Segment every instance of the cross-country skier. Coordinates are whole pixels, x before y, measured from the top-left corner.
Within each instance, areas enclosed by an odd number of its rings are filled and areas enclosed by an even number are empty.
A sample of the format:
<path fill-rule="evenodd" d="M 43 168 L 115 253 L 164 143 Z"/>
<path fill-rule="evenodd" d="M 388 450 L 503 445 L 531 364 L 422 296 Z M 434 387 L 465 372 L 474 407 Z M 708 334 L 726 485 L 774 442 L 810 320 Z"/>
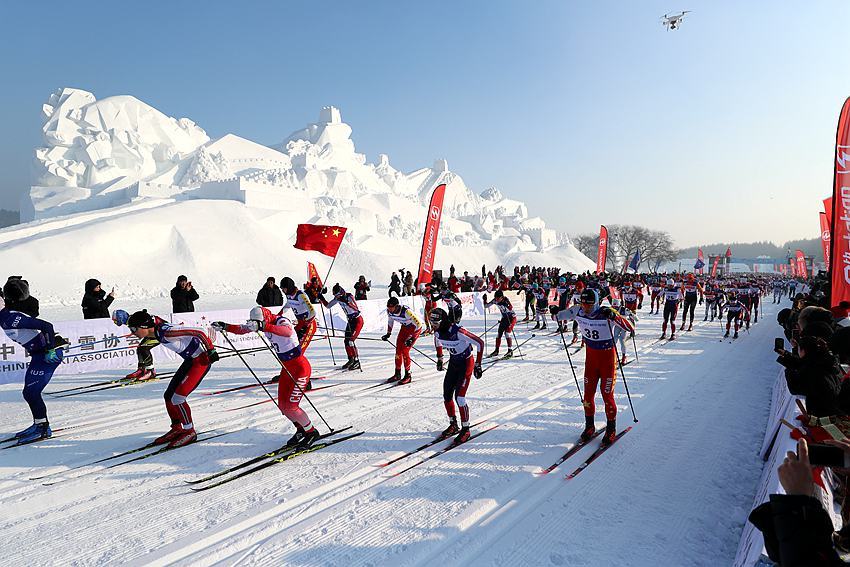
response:
<path fill-rule="evenodd" d="M 381 337 L 385 342 L 389 340 L 395 322 L 399 322 L 401 326 L 396 340 L 395 365 L 395 374 L 386 381 L 389 383 L 397 382 L 401 384 L 406 384 L 412 381 L 410 351 L 422 331 L 422 324 L 414 312 L 407 305 L 401 305 L 397 297 L 392 296 L 387 302 L 387 314 L 388 322 L 386 334 Z M 401 369 L 403 363 L 405 371 L 403 379 L 401 375 Z"/>
<path fill-rule="evenodd" d="M 62 345 L 68 345 L 60 336 L 55 334 L 52 323 L 4 307 L 0 311 L 0 326 L 8 338 L 22 346 L 30 358 L 24 380 L 23 397 L 29 407 L 33 417 L 33 425 L 15 434 L 17 444 L 25 444 L 51 437 L 52 431 L 49 425 L 46 406 L 41 394 L 63 359 Z M 11 279 L 3 287 L 4 298 L 12 303 L 23 302 L 29 298 L 29 285 L 21 279 Z"/>
<path fill-rule="evenodd" d="M 446 310 L 452 319 L 452 323 L 460 323 L 462 316 L 462 306 L 461 301 L 457 295 L 445 283 L 438 287 L 434 287 L 432 291 L 432 300 L 434 305 L 438 305 L 441 300 L 446 304 Z"/>
<path fill-rule="evenodd" d="M 684 297 L 684 301 L 682 321 L 682 330 L 691 331 L 693 324 L 696 306 L 699 301 L 700 305 L 703 301 L 704 290 L 700 283 L 695 281 L 695 277 L 693 273 L 689 273 L 683 285 Z M 690 319 L 688 328 L 684 329 L 687 315 L 690 314 Z"/>
<path fill-rule="evenodd" d="M 651 281 L 649 286 L 651 298 L 650 314 L 653 314 L 653 308 L 656 315 L 660 311 L 662 303 L 662 294 L 663 288 L 659 280 L 656 278 Z"/>
<path fill-rule="evenodd" d="M 151 336 L 140 340 L 136 349 L 137 361 L 137 369 L 133 372 L 125 376 L 126 379 L 132 379 L 140 381 L 151 380 L 156 377 L 156 372 L 154 366 L 152 351 L 159 343 L 155 336 Z M 112 312 L 112 321 L 118 326 L 127 325 L 130 314 L 124 310 L 119 309 Z M 165 321 L 155 316 L 154 317 L 156 323 L 165 322 Z"/>
<path fill-rule="evenodd" d="M 284 301 L 284 305 L 292 310 L 297 320 L 295 327 L 302 354 L 306 351 L 315 333 L 317 326 L 315 310 L 308 295 L 296 286 L 293 279 L 289 277 L 283 277 L 281 280 L 281 288 L 285 294 Z M 308 390 L 310 389 L 308 380 Z"/>
<path fill-rule="evenodd" d="M 637 290 L 630 280 L 626 280 L 623 286 L 621 287 L 620 292 L 621 297 L 625 305 L 625 308 L 633 312 L 635 312 L 638 308 L 639 295 Z"/>
<path fill-rule="evenodd" d="M 750 286 L 748 290 L 750 301 L 753 323 L 754 324 L 758 323 L 759 307 L 762 290 L 761 286 L 755 281 L 751 281 Z"/>
<path fill-rule="evenodd" d="M 456 442 L 463 442 L 470 438 L 470 411 L 465 397 L 472 375 L 479 379 L 483 372 L 481 366 L 484 344 L 480 338 L 452 321 L 447 312 L 441 308 L 435 308 L 430 314 L 434 335 L 437 354 L 437 371 L 444 370 L 443 358 L 443 348 L 449 351 L 449 362 L 443 384 L 444 405 L 451 424 L 441 434 L 442 439 L 457 434 Z M 455 401 L 461 417 L 461 427 L 459 430 L 455 411 Z M 473 347 L 477 352 L 473 356 Z"/>
<path fill-rule="evenodd" d="M 627 364 L 627 350 L 625 342 L 625 336 L 634 336 L 634 331 L 628 333 L 619 326 L 612 326 L 614 338 L 619 345 L 620 364 L 623 365 Z M 636 321 L 636 317 L 635 313 L 626 307 L 621 306 L 619 299 L 611 299 L 612 308 L 620 315 L 629 321 L 634 329 Z"/>
<path fill-rule="evenodd" d="M 532 291 L 535 301 L 535 325 L 532 329 L 547 329 L 546 317 L 548 313 L 548 289 L 535 283 L 532 286 Z"/>
<path fill-rule="evenodd" d="M 508 348 L 504 358 L 510 358 L 513 356 L 512 345 L 512 335 L 513 329 L 517 321 L 516 316 L 511 303 L 501 290 L 497 290 L 494 294 L 493 300 L 488 302 L 486 292 L 483 297 L 485 309 L 493 305 L 499 309 L 501 316 L 498 326 L 497 336 L 495 342 L 495 349 L 488 357 L 495 357 L 499 355 L 502 338 L 504 335 Z"/>
<path fill-rule="evenodd" d="M 349 370 L 356 370 L 361 368 L 357 348 L 355 342 L 363 326 L 363 320 L 356 302 L 352 294 L 348 293 L 337 283 L 331 288 L 334 296 L 330 302 L 326 301 L 323 295 L 319 297 L 322 304 L 330 310 L 335 305 L 339 305 L 342 309 L 346 316 L 347 320 L 344 337 L 344 343 L 348 361 L 342 367 L 342 369 Z"/>
<path fill-rule="evenodd" d="M 573 319 L 578 321 L 586 349 L 583 402 L 585 413 L 586 426 L 580 437 L 584 442 L 592 438 L 596 431 L 595 422 L 595 395 L 600 382 L 607 422 L 602 444 L 611 444 L 616 436 L 616 422 L 617 408 L 614 396 L 614 388 L 616 380 L 616 358 L 612 331 L 615 326 L 621 328 L 628 333 L 632 333 L 634 329 L 631 323 L 611 308 L 600 306 L 597 302 L 597 296 L 593 290 L 587 288 L 582 294 L 580 304 L 558 314 L 559 319 Z"/>
<path fill-rule="evenodd" d="M 670 323 L 671 329 L 670 340 L 675 340 L 675 335 L 676 327 L 675 325 L 678 307 L 683 298 L 683 296 L 672 278 L 666 279 L 666 287 L 663 292 L 662 296 L 664 300 L 662 331 L 661 339 L 665 339 L 668 322 Z"/>
<path fill-rule="evenodd" d="M 193 442 L 197 439 L 187 398 L 191 392 L 195 390 L 208 372 L 211 366 L 219 357 L 210 338 L 199 329 L 171 325 L 149 314 L 146 310 L 134 312 L 129 318 L 127 324 L 132 334 L 141 339 L 154 336 L 161 345 L 175 352 L 182 358 L 183 362 L 172 378 L 164 394 L 166 408 L 171 421 L 171 430 L 154 440 L 155 445 L 166 444 L 170 447 L 179 447 Z"/>
<path fill-rule="evenodd" d="M 298 318 L 289 307 L 285 297 L 284 305 L 276 316 L 269 309 L 262 307 L 251 308 L 248 321 L 240 326 L 217 321 L 212 324 L 218 330 L 241 335 L 253 332 L 263 332 L 273 347 L 282 365 L 278 381 L 278 405 L 283 414 L 292 422 L 297 431 L 287 442 L 287 446 L 296 446 L 309 447 L 319 437 L 319 433 L 312 424 L 307 414 L 300 407 L 300 403 L 310 379 L 312 368 L 301 347 L 294 322 Z"/>
<path fill-rule="evenodd" d="M 779 279 L 774 280 L 772 285 L 773 295 L 773 303 L 775 304 L 780 303 L 784 295 L 784 282 Z"/>
<path fill-rule="evenodd" d="M 728 301 L 726 304 L 727 315 L 726 330 L 724 337 L 728 337 L 730 332 L 731 322 L 734 318 L 735 323 L 734 328 L 734 338 L 738 338 L 738 332 L 741 325 L 741 318 L 748 316 L 748 311 L 744 304 L 737 298 L 737 294 L 734 292 L 730 292 Z"/>

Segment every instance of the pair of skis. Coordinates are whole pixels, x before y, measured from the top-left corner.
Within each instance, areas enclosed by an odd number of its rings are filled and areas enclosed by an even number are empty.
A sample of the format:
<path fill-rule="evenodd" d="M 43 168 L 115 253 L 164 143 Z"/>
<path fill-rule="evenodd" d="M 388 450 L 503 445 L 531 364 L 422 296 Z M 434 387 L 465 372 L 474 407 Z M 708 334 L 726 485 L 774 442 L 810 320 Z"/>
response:
<path fill-rule="evenodd" d="M 613 442 L 609 444 L 602 444 L 573 471 L 565 477 L 568 481 L 577 476 L 606 451 L 623 436 L 631 430 L 633 426 L 630 426 L 616 434 Z M 605 430 L 601 429 L 594 433 L 592 437 L 586 441 L 580 440 L 551 465 L 536 474 L 543 475 L 549 474 L 580 451 L 589 444 Z"/>
<path fill-rule="evenodd" d="M 273 466 L 306 454 L 312 453 L 344 441 L 352 439 L 362 435 L 363 431 L 348 434 L 341 437 L 332 437 L 339 433 L 350 430 L 351 426 L 322 434 L 310 447 L 292 446 L 283 445 L 279 448 L 202 478 L 186 482 L 191 485 L 199 485 L 223 477 L 222 479 L 203 486 L 192 486 L 192 491 L 199 492 L 211 489 Z"/>

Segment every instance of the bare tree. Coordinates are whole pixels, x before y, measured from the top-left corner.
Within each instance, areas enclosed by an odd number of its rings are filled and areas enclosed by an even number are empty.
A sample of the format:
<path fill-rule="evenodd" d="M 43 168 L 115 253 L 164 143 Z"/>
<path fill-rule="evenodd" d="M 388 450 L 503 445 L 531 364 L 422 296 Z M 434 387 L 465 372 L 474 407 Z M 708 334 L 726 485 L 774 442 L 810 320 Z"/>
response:
<path fill-rule="evenodd" d="M 658 263 L 675 259 L 677 255 L 672 239 L 668 233 L 633 225 L 608 225 L 608 249 L 606 261 L 606 271 L 623 271 L 638 249 L 640 251 L 641 259 L 638 269 L 644 266 L 653 270 Z M 599 235 L 588 233 L 575 236 L 572 240 L 575 246 L 583 253 L 593 260 L 597 256 Z"/>

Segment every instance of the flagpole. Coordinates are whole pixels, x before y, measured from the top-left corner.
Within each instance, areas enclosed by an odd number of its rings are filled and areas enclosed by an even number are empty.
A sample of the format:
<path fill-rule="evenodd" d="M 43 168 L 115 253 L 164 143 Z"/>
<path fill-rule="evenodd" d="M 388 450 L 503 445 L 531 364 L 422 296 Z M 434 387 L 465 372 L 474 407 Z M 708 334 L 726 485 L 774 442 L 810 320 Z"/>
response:
<path fill-rule="evenodd" d="M 327 284 L 329 275 L 331 271 L 336 258 L 336 254 L 333 258 L 325 278 L 321 283 L 321 288 L 325 288 Z M 328 343 L 332 358 L 332 363 L 336 366 L 331 340 L 331 336 L 325 333 Z M 335 338 L 335 328 L 333 318 L 333 314 L 329 312 L 332 334 Z M 325 316 L 324 306 L 320 301 L 320 306 L 322 310 L 323 320 L 326 329 L 328 325 Z M 322 289 L 318 290 L 321 294 Z"/>

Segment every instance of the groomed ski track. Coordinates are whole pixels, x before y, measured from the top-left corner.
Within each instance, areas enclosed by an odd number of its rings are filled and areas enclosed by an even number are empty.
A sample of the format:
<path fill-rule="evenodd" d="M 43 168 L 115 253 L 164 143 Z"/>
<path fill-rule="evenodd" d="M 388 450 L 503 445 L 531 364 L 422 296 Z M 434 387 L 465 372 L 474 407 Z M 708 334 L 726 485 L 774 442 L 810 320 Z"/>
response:
<path fill-rule="evenodd" d="M 373 466 L 429 440 L 446 425 L 439 374 L 423 356 L 413 353 L 425 370 L 414 367 L 414 383 L 385 391 L 361 389 L 391 375 L 393 351 L 388 345 L 367 340 L 359 344 L 365 372 L 333 373 L 326 342 L 314 341 L 308 352 L 315 374 L 328 376 L 320 384 L 345 383 L 311 397 L 333 426 L 367 431 L 364 435 L 195 495 L 185 483 L 278 447 L 292 431 L 270 403 L 233 413 L 225 410 L 265 397 L 260 388 L 220 395 L 189 397 L 198 430 L 238 430 L 230 435 L 115 469 L 69 471 L 67 480 L 47 487 L 29 478 L 79 465 L 146 443 L 167 426 L 162 399 L 166 380 L 61 399 L 46 398 L 53 426 L 93 423 L 43 443 L 0 452 L 0 524 L 4 562 L 16 565 L 54 564 L 95 565 L 108 563 L 210 565 L 718 565 L 731 563 L 762 466 L 758 455 L 776 370 L 772 348 L 776 307 L 767 302 L 762 321 L 734 342 L 720 341 L 720 326 L 696 320 L 693 332 L 678 333 L 676 342 L 658 341 L 660 317 L 642 313 L 638 328 L 639 362 L 624 367 L 640 423 L 577 478 L 565 479 L 599 444 L 596 440 L 546 477 L 533 474 L 556 460 L 575 440 L 583 424 L 582 409 L 559 337 L 538 335 L 523 348 L 524 359 L 503 360 L 471 384 L 468 395 L 473 420 L 500 427 L 395 478 L 388 476 L 433 452 L 441 444 L 385 468 Z M 7 434 L 28 421 L 18 385 L 0 386 L 0 430 Z M 197 392 L 208 391 L 254 382 L 236 358 L 217 363 Z M 246 357 L 262 379 L 277 373 L 275 361 L 262 353 Z M 116 377 L 103 374 L 55 380 L 48 392 Z M 619 429 L 633 424 L 622 380 L 618 378 Z M 416 346 L 432 355 L 431 337 L 422 337 Z M 604 425 L 601 398 L 597 395 L 597 425 Z M 581 380 L 584 354 L 572 356 Z M 517 332 L 520 342 L 532 332 L 520 323 Z M 468 328 L 480 333 L 483 321 L 471 320 Z M 321 425 L 306 402 L 301 405 Z"/>

